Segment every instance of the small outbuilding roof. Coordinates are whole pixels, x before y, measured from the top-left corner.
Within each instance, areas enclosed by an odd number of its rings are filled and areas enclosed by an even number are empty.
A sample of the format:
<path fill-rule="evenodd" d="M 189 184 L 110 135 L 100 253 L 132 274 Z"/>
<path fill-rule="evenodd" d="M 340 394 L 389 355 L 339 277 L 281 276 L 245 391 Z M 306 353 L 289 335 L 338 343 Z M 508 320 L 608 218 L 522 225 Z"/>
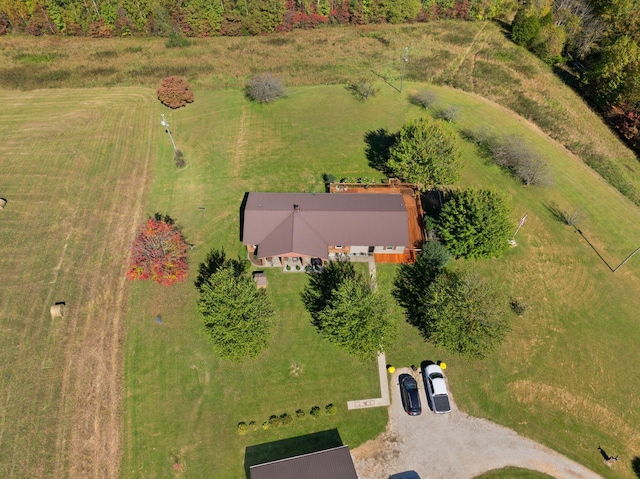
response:
<path fill-rule="evenodd" d="M 250 479 L 358 479 L 348 446 L 341 446 L 335 448 L 271 462 L 250 467 Z"/>
<path fill-rule="evenodd" d="M 402 195 L 376 194 L 284 193 L 268 193 L 252 192 L 247 195 L 244 211 L 243 236 L 243 244 L 258 245 L 258 257 L 263 257 L 292 254 L 326 258 L 329 245 L 369 246 L 409 246 L 408 216 Z"/>

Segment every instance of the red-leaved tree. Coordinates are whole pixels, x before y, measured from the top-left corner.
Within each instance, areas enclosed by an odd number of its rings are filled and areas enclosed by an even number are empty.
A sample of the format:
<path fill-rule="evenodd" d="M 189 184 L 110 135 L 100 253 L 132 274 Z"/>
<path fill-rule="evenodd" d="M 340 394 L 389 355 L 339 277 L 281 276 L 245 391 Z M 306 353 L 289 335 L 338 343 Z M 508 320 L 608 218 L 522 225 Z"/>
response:
<path fill-rule="evenodd" d="M 157 97 L 163 104 L 173 109 L 176 109 L 194 101 L 194 95 L 185 79 L 178 76 L 170 76 L 163 79 L 161 85 L 157 91 Z"/>
<path fill-rule="evenodd" d="M 188 245 L 179 229 L 170 218 L 156 214 L 154 218 L 148 218 L 146 222 L 142 224 L 132 244 L 129 268 L 127 274 L 128 279 L 139 279 L 143 280 L 150 279 L 160 284 L 167 286 L 179 281 L 184 281 L 188 274 L 187 250 Z"/>

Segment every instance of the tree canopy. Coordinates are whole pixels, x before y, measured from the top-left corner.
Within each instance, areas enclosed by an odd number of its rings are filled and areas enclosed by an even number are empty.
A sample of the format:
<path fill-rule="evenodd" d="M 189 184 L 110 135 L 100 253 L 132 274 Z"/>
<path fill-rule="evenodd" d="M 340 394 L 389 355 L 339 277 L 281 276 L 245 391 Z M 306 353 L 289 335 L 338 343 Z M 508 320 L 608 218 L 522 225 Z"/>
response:
<path fill-rule="evenodd" d="M 193 102 L 194 100 L 194 94 L 190 87 L 184 78 L 177 76 L 170 76 L 163 79 L 161 85 L 157 91 L 157 97 L 163 104 L 173 109 L 179 108 Z"/>
<path fill-rule="evenodd" d="M 388 313 L 389 307 L 389 298 L 385 292 L 376 288 L 363 274 L 356 272 L 352 263 L 340 261 L 328 263 L 321 273 L 309 273 L 309 282 L 302 294 L 303 301 L 312 318 L 312 323 L 325 339 L 351 354 L 363 360 L 374 358 L 379 351 L 383 351 L 394 341 L 396 333 L 396 324 Z"/>
<path fill-rule="evenodd" d="M 246 263 L 239 260 L 228 259 L 223 251 L 214 250 L 210 252 L 206 260 L 200 267 L 200 273 L 195 283 L 199 291 L 198 307 L 202 317 L 205 331 L 214 344 L 217 352 L 222 358 L 234 361 L 257 357 L 267 346 L 272 331 L 274 310 L 264 289 L 258 289 L 246 267 Z"/>
<path fill-rule="evenodd" d="M 412 119 L 404 125 L 395 136 L 395 141 L 389 150 L 388 169 L 397 177 L 405 181 L 425 186 L 429 186 L 451 184 L 458 180 L 460 167 L 460 151 L 455 130 L 446 122 L 442 120 L 431 120 L 427 118 Z"/>
<path fill-rule="evenodd" d="M 435 232 L 449 252 L 456 257 L 471 258 L 478 258 L 499 257 L 507 247 L 512 229 L 509 217 L 511 210 L 508 197 L 494 190 L 467 190 L 453 191 L 446 195 L 445 203 L 435 222 Z"/>
<path fill-rule="evenodd" d="M 221 1 L 185 0 L 180 2 L 116 0 L 111 1 L 99 0 L 71 0 L 44 2 L 35 2 L 31 0 L 0 0 L 0 35 L 7 31 L 24 32 L 34 35 L 52 34 L 83 35 L 98 37 L 113 37 L 133 35 L 167 35 L 171 32 L 179 32 L 191 37 L 254 35 L 291 30 L 295 28 L 311 28 L 330 23 L 359 25 L 369 23 L 398 23 L 406 21 L 446 18 L 474 19 L 489 19 L 502 15 L 512 7 L 508 0 L 266 0 Z"/>
<path fill-rule="evenodd" d="M 436 269 L 425 261 L 418 261 L 413 265 L 402 265 L 396 278 L 394 295 L 405 310 L 408 322 L 419 329 L 425 339 L 435 345 L 444 347 L 447 351 L 471 358 L 483 358 L 496 348 L 502 341 L 509 329 L 508 312 L 505 302 L 494 286 L 474 273 L 467 271 L 460 272 Z"/>
<path fill-rule="evenodd" d="M 129 268 L 126 275 L 130 279 L 152 280 L 157 283 L 167 286 L 180 281 L 184 281 L 188 274 L 188 261 L 187 254 L 188 246 L 180 230 L 170 217 L 157 214 L 153 217 L 149 218 L 139 227 L 138 232 L 132 244 L 130 252 Z"/>

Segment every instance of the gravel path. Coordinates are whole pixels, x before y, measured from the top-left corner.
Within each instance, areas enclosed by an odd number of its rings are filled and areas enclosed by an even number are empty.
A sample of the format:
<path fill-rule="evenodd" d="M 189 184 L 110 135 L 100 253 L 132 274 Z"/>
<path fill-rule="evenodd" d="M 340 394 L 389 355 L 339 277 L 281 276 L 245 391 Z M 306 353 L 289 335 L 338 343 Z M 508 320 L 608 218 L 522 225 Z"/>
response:
<path fill-rule="evenodd" d="M 403 410 L 398 387 L 398 375 L 404 373 L 413 374 L 409 368 L 401 368 L 396 371 L 390 381 L 391 393 L 390 420 L 386 432 L 379 437 L 362 445 L 352 451 L 356 469 L 361 479 L 470 479 L 487 471 L 512 466 L 541 471 L 557 479 L 596 479 L 602 477 L 548 448 L 521 436 L 512 430 L 483 419 L 474 418 L 460 412 L 451 397 L 452 413 L 441 415 L 433 414 L 429 409 L 419 373 L 413 373 L 420 385 L 423 410 L 422 416 L 410 417 Z"/>

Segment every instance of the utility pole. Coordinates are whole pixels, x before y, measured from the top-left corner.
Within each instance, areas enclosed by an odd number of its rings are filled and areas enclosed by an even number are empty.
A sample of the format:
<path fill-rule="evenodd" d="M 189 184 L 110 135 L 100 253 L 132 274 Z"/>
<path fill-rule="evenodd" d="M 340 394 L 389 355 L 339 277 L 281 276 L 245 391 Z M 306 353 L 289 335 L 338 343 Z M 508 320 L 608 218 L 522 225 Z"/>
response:
<path fill-rule="evenodd" d="M 403 65 L 402 72 L 400 90 L 400 94 L 402 91 L 403 87 L 403 83 L 405 72 L 405 68 L 408 61 L 408 47 L 405 47 L 403 57 Z"/>
<path fill-rule="evenodd" d="M 169 136 L 174 149 L 174 151 L 176 154 L 178 150 L 175 143 L 171 132 L 169 127 L 169 123 L 166 120 L 164 114 L 160 114 L 162 118 L 161 125 L 165 127 L 165 131 L 167 132 Z"/>
<path fill-rule="evenodd" d="M 525 214 L 521 219 L 519 225 L 512 236 L 508 241 L 512 246 L 516 246 L 517 244 L 515 240 L 515 237 L 521 228 L 524 224 L 527 218 L 527 214 Z"/>

